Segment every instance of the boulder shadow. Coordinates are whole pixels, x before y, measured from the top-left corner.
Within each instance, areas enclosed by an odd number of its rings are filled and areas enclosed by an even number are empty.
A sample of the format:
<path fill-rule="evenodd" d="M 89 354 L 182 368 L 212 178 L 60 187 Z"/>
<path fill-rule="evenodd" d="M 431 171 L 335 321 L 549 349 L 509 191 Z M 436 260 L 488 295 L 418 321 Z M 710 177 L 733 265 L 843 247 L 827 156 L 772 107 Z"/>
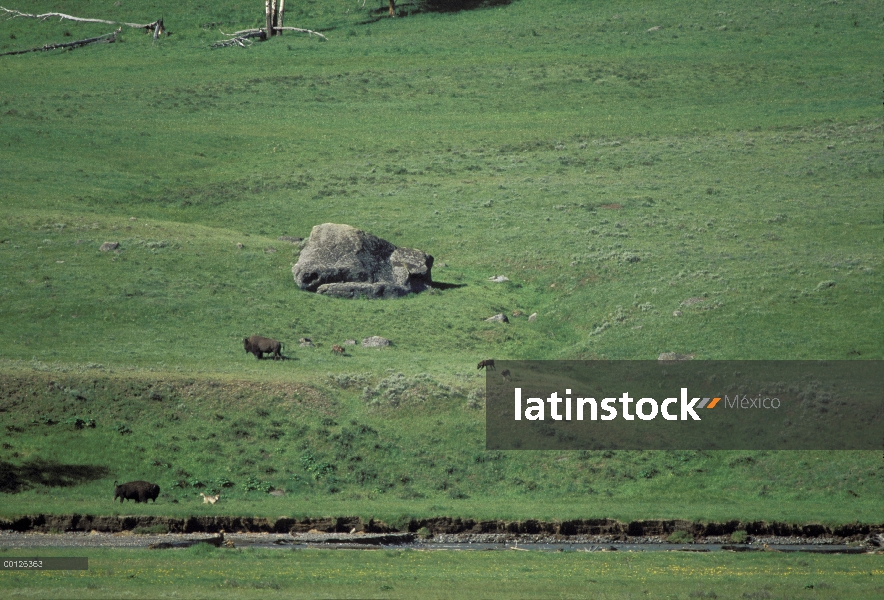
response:
<path fill-rule="evenodd" d="M 430 284 L 430 288 L 442 290 L 455 289 L 465 287 L 469 284 L 461 284 L 447 283 L 434 281 Z"/>
<path fill-rule="evenodd" d="M 107 477 L 111 471 L 106 467 L 97 465 L 74 465 L 36 459 L 17 465 L 4 461 L 0 461 L 0 493 L 16 493 L 27 490 L 34 486 L 61 487 L 71 487 Z"/>

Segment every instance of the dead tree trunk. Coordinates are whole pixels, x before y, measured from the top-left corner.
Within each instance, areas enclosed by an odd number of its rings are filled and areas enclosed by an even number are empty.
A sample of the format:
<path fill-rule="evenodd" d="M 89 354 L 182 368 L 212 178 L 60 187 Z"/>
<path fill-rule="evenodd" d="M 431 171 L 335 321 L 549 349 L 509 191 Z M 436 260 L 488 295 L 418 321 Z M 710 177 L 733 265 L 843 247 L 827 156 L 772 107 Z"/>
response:
<path fill-rule="evenodd" d="M 389 0 L 389 16 L 394 17 L 395 15 L 395 0 Z"/>
<path fill-rule="evenodd" d="M 232 34 L 225 34 L 230 38 L 213 44 L 212 48 L 228 47 L 235 45 L 245 47 L 251 44 L 253 40 L 264 41 L 275 35 L 281 35 L 283 31 L 293 31 L 315 35 L 327 41 L 324 35 L 313 30 L 284 26 L 284 0 L 265 0 L 265 27 L 261 29 L 252 29 L 239 31 Z"/>
<path fill-rule="evenodd" d="M 45 51 L 57 49 L 67 48 L 71 49 L 95 43 L 112 43 L 116 41 L 118 36 L 121 32 L 123 28 L 119 28 L 113 32 L 100 36 L 71 42 L 54 44 L 47 44 L 43 46 L 25 50 L 13 51 L 0 54 L 0 56 L 13 55 L 21 54 L 38 51 Z"/>
<path fill-rule="evenodd" d="M 271 4 L 271 0 L 265 0 L 265 29 L 267 38 L 272 37 L 273 19 L 273 13 Z"/>

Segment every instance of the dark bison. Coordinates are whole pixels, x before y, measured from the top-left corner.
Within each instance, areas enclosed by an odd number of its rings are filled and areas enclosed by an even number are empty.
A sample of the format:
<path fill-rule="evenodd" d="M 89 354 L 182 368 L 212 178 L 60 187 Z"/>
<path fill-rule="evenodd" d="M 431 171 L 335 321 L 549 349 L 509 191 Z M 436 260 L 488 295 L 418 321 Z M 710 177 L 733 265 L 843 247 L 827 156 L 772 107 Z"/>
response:
<path fill-rule="evenodd" d="M 281 354 L 282 347 L 282 343 L 274 339 L 255 335 L 243 339 L 245 352 L 254 354 L 258 359 L 262 359 L 264 353 L 272 353 L 274 359 L 279 360 L 283 358 Z"/>
<path fill-rule="evenodd" d="M 114 501 L 119 497 L 121 503 L 125 500 L 133 500 L 136 502 L 145 502 L 149 499 L 155 502 L 160 492 L 160 487 L 156 484 L 138 480 L 122 484 L 115 483 L 115 488 Z"/>
<path fill-rule="evenodd" d="M 486 359 L 488 360 L 483 360 L 478 363 L 477 369 L 485 368 L 489 370 L 495 370 L 495 361 L 492 359 Z"/>

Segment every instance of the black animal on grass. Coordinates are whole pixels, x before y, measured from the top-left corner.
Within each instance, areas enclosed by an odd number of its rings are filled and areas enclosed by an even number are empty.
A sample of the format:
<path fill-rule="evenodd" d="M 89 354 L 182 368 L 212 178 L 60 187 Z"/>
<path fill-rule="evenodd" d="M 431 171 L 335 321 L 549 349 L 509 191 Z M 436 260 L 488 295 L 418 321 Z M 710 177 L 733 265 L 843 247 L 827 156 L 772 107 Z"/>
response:
<path fill-rule="evenodd" d="M 255 355 L 258 360 L 262 359 L 264 353 L 268 353 L 272 355 L 275 360 L 279 360 L 283 358 L 281 354 L 282 347 L 282 343 L 274 339 L 262 337 L 263 336 L 254 335 L 243 339 L 244 348 L 247 353 L 251 353 Z"/>
<path fill-rule="evenodd" d="M 145 502 L 149 499 L 155 502 L 160 492 L 160 487 L 156 484 L 140 480 L 120 484 L 116 481 L 114 482 L 115 486 L 114 501 L 119 498 L 121 503 L 125 500 L 133 500 L 136 502 Z"/>
<path fill-rule="evenodd" d="M 495 361 L 492 359 L 486 359 L 488 360 L 483 360 L 478 363 L 477 369 L 482 369 L 484 368 L 488 370 L 495 370 Z"/>

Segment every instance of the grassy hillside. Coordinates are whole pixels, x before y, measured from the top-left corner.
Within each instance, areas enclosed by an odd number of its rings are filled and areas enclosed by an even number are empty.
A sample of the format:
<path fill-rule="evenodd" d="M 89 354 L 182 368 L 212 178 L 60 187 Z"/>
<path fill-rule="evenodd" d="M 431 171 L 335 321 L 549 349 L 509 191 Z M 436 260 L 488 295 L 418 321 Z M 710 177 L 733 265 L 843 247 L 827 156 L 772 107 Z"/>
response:
<path fill-rule="evenodd" d="M 4 217 L 0 227 L 0 422 L 6 429 L 0 460 L 7 481 L 2 512 L 119 511 L 109 503 L 112 480 L 152 479 L 165 488 L 160 504 L 139 511 L 193 512 L 198 491 L 218 488 L 231 498 L 228 513 L 458 514 L 471 516 L 564 518 L 578 516 L 880 520 L 881 465 L 876 453 L 485 453 L 479 359 L 650 359 L 662 352 L 694 353 L 698 359 L 882 359 L 880 80 L 873 68 L 882 53 L 882 29 L 875 3 L 619 2 L 584 3 L 528 0 L 471 11 L 438 14 L 403 5 L 404 18 L 390 19 L 354 0 L 292 2 L 286 24 L 322 31 L 328 41 L 292 33 L 246 48 L 209 49 L 225 33 L 261 23 L 261 2 L 30 2 L 14 8 L 143 23 L 163 16 L 172 35 L 158 41 L 128 28 L 118 44 L 0 57 L 0 202 Z M 290 273 L 300 248 L 277 237 L 306 235 L 322 222 L 346 223 L 435 256 L 434 278 L 444 289 L 394 301 L 344 301 L 298 291 Z M 0 22 L 0 52 L 104 34 L 113 26 L 18 19 Z M 282 339 L 292 360 L 258 362 L 243 352 L 241 339 L 253 333 Z M 391 338 L 393 347 L 332 355 L 330 345 L 374 335 Z M 67 488 L 56 485 L 70 465 L 89 465 Z M 511 317 L 510 325 L 483 322 L 489 315 L 518 312 L 539 318 Z M 264 496 L 268 485 L 290 491 L 283 500 Z M 119 252 L 98 251 L 105 241 L 120 242 Z M 311 337 L 318 347 L 298 348 L 299 337 Z"/>

